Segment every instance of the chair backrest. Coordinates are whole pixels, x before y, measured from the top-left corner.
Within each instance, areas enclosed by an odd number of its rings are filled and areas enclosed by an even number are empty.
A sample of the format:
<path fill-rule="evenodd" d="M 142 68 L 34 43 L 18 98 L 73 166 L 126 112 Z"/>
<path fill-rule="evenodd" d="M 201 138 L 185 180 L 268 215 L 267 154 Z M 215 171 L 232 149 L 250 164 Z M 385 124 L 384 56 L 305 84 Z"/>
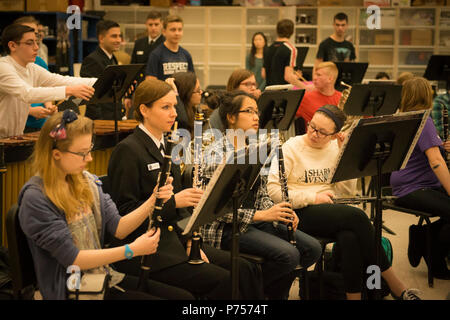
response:
<path fill-rule="evenodd" d="M 23 298 L 22 290 L 32 285 L 36 286 L 37 282 L 34 267 L 32 256 L 28 244 L 27 239 L 21 228 L 18 217 L 18 207 L 15 203 L 9 210 L 6 217 L 6 229 L 11 271 L 11 276 L 13 284 L 13 291 L 14 297 L 18 299 Z"/>
<path fill-rule="evenodd" d="M 110 184 L 109 177 L 106 175 L 102 175 L 104 176 L 99 176 L 99 178 L 102 183 L 102 189 L 104 193 L 106 193 L 110 194 Z"/>

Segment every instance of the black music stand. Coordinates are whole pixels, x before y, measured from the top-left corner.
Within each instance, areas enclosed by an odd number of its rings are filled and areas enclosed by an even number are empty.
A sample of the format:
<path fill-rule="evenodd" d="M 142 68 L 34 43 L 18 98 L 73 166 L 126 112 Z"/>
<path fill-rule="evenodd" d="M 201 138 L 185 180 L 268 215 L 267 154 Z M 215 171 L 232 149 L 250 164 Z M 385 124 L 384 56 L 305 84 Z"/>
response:
<path fill-rule="evenodd" d="M 304 95 L 305 91 L 303 88 L 299 90 L 281 91 L 265 91 L 263 93 L 258 101 L 258 108 L 260 112 L 260 118 L 259 120 L 260 128 L 269 129 L 276 128 L 284 131 L 288 130 L 294 119 L 297 110 Z M 273 115 L 276 114 L 282 115 L 282 117 L 276 119 L 277 123 L 275 127 Z"/>
<path fill-rule="evenodd" d="M 394 114 L 400 106 L 402 86 L 400 85 L 391 85 L 387 86 L 383 84 L 374 83 L 372 84 L 357 84 L 353 85 L 349 96 L 344 106 L 344 110 L 347 115 L 358 116 L 377 116 Z M 383 229 L 394 236 L 396 232 L 394 232 L 383 224 Z M 371 220 L 374 220 L 374 206 L 371 204 Z M 374 186 L 373 181 L 377 181 L 373 178 L 368 188 L 371 190 Z M 363 196 L 365 192 L 363 182 Z M 365 209 L 365 202 L 363 205 Z"/>
<path fill-rule="evenodd" d="M 306 58 L 307 54 L 309 50 L 309 47 L 301 47 L 297 46 L 296 48 L 297 50 L 296 67 L 294 67 L 294 70 L 302 70 L 304 62 Z"/>
<path fill-rule="evenodd" d="M 430 113 L 429 109 L 428 111 L 420 111 L 356 120 L 352 125 L 341 149 L 336 167 L 332 169 L 331 176 L 331 183 L 367 176 L 376 176 L 377 182 L 375 206 L 376 210 L 374 224 L 375 232 L 376 260 L 379 267 L 380 264 L 382 213 L 381 177 L 383 173 L 387 173 L 403 169 L 406 165 L 421 133 L 427 119 Z"/>
<path fill-rule="evenodd" d="M 353 85 L 348 98 L 344 106 L 344 111 L 347 115 L 360 116 L 377 116 L 394 114 L 400 106 L 402 86 L 400 85 L 387 85 L 375 83 L 371 84 L 355 84 Z"/>
<path fill-rule="evenodd" d="M 445 81 L 447 91 L 450 90 L 450 55 L 432 55 L 429 60 L 423 77 L 429 80 Z"/>
<path fill-rule="evenodd" d="M 239 239 L 238 216 L 237 212 L 257 178 L 261 169 L 263 161 L 259 160 L 256 164 L 249 164 L 252 152 L 256 152 L 259 156 L 259 150 L 250 146 L 246 153 L 242 149 L 232 154 L 233 162 L 229 161 L 230 157 L 224 166 L 214 185 L 208 185 L 205 195 L 205 200 L 199 211 L 194 211 L 183 232 L 183 236 L 189 234 L 203 225 L 212 222 L 227 213 L 233 212 L 232 234 L 231 263 L 232 299 L 236 301 L 239 297 Z M 219 165 L 219 169 L 223 165 Z M 214 174 L 218 174 L 217 170 Z"/>
<path fill-rule="evenodd" d="M 89 101 L 83 100 L 80 104 L 114 103 L 114 127 L 115 139 L 116 145 L 119 141 L 118 120 L 118 102 L 126 93 L 138 76 L 141 71 L 145 66 L 145 64 L 131 64 L 129 65 L 110 65 L 105 68 L 103 72 L 94 85 L 95 92 L 93 97 Z"/>
<path fill-rule="evenodd" d="M 366 71 L 368 67 L 368 62 L 335 62 L 338 69 L 338 76 L 335 85 L 336 90 L 341 91 L 346 88 L 339 83 L 342 81 L 348 85 L 352 85 L 356 84 L 361 83 L 364 77 Z"/>

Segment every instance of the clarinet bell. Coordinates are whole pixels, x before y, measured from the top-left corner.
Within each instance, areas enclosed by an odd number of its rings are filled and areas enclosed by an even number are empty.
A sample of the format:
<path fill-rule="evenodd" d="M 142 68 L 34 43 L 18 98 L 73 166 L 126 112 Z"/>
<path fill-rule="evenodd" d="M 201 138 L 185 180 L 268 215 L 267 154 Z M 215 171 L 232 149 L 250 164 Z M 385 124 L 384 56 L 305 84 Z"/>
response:
<path fill-rule="evenodd" d="M 197 265 L 202 264 L 206 261 L 201 260 L 200 247 L 200 241 L 201 243 L 200 236 L 196 233 L 195 233 L 192 238 L 192 242 L 191 249 L 188 262 L 190 264 Z"/>

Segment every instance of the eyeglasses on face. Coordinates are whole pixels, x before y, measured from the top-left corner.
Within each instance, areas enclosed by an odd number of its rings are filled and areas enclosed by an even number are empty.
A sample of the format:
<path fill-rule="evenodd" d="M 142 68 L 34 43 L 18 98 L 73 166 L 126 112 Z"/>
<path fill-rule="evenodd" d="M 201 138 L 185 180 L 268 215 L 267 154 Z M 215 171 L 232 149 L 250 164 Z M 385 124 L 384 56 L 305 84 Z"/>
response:
<path fill-rule="evenodd" d="M 242 85 L 250 89 L 252 88 L 256 88 L 257 86 L 256 82 L 244 81 L 246 82 L 241 82 L 240 85 Z"/>
<path fill-rule="evenodd" d="M 86 161 L 86 157 L 91 154 L 92 151 L 94 146 L 94 143 L 92 143 L 89 150 L 86 152 L 75 152 L 67 150 L 62 152 L 65 152 L 70 153 L 82 157 L 83 161 Z"/>
<path fill-rule="evenodd" d="M 317 129 L 312 123 L 308 123 L 307 125 L 309 129 L 311 129 L 313 133 L 316 132 L 319 137 L 323 138 L 325 137 L 334 135 L 336 133 L 327 133 L 320 129 Z"/>
<path fill-rule="evenodd" d="M 243 110 L 239 110 L 238 113 L 246 113 L 250 115 L 255 115 L 259 117 L 260 115 L 259 111 L 251 108 L 247 108 Z"/>
<path fill-rule="evenodd" d="M 33 45 L 39 46 L 39 42 L 36 40 L 29 40 L 25 41 L 20 41 L 15 43 L 21 44 L 25 44 L 27 46 L 31 46 L 29 47 L 35 46 Z"/>

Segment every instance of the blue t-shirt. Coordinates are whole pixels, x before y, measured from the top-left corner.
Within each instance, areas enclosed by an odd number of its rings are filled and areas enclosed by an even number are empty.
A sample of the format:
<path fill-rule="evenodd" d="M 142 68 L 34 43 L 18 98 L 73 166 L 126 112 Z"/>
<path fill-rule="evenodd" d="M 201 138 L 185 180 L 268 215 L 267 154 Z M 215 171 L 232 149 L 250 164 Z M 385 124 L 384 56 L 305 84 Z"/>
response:
<path fill-rule="evenodd" d="M 44 118 L 38 119 L 30 115 L 27 117 L 26 127 L 37 128 L 42 128 L 42 127 L 45 122 L 47 118 Z M 38 56 L 36 56 L 35 63 L 36 64 L 48 70 L 48 67 L 44 60 Z M 34 103 L 30 105 L 32 106 L 30 107 L 45 107 L 43 103 Z"/>
<path fill-rule="evenodd" d="M 431 168 L 427 157 L 425 151 L 432 147 L 442 146 L 442 142 L 438 135 L 435 127 L 431 118 L 429 117 L 407 164 L 403 170 L 392 172 L 390 179 L 390 183 L 392 187 L 394 196 L 402 197 L 414 191 L 424 188 L 429 188 L 440 187 L 441 185 L 437 177 Z"/>
<path fill-rule="evenodd" d="M 180 46 L 177 52 L 174 52 L 168 49 L 163 43 L 151 52 L 148 61 L 146 71 L 146 76 L 153 76 L 160 80 L 164 80 L 168 78 L 173 74 L 179 72 L 185 72 L 189 71 L 194 72 L 192 58 L 189 52 Z"/>

